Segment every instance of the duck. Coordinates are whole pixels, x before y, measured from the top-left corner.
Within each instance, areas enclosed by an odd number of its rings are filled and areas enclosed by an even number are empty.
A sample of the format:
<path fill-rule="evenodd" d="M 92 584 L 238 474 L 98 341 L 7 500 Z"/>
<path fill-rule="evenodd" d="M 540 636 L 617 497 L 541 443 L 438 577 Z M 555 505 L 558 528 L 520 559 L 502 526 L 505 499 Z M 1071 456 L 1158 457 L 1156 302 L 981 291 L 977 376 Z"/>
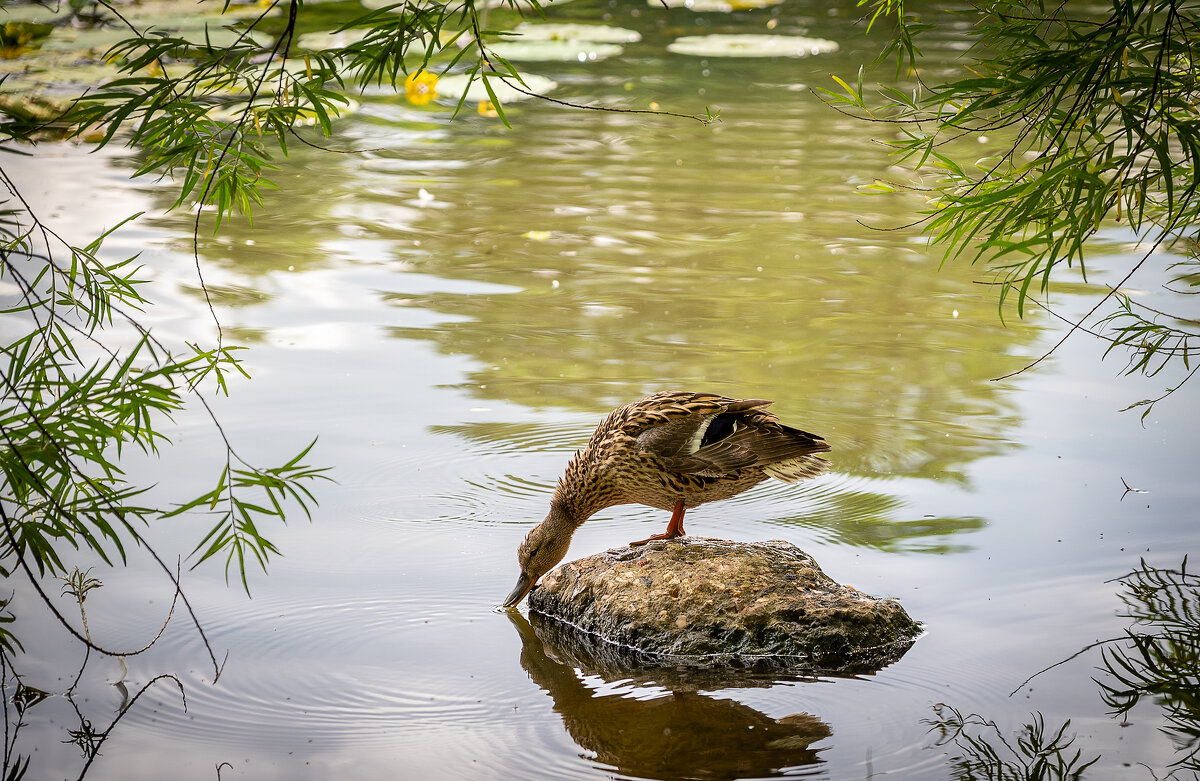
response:
<path fill-rule="evenodd" d="M 512 609 L 535 587 L 539 579 L 565 557 L 575 530 L 596 513 L 611 506 L 634 503 L 672 512 L 665 532 L 628 544 L 640 546 L 655 540 L 670 540 L 684 536 L 683 517 L 687 509 L 736 496 L 771 477 L 788 483 L 820 475 L 829 463 L 818 455 L 831 449 L 823 437 L 785 425 L 766 408 L 774 403 L 770 400 L 733 398 L 706 392 L 662 391 L 622 406 L 609 414 L 598 426 L 588 443 L 572 457 L 556 485 L 545 520 L 530 530 L 518 549 L 519 579 L 502 606 Z"/>

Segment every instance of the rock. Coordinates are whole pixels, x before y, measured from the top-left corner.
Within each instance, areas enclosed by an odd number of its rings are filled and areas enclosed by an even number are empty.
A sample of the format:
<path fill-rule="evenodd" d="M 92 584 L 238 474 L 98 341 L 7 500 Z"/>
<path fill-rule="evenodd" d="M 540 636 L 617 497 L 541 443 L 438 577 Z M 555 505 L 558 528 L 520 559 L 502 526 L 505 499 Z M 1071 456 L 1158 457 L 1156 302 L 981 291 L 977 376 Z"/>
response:
<path fill-rule="evenodd" d="M 715 692 L 734 689 L 772 688 L 784 682 L 811 682 L 820 678 L 822 674 L 802 666 L 787 666 L 790 661 L 772 657 L 751 657 L 728 655 L 717 657 L 683 657 L 641 652 L 609 642 L 555 618 L 531 611 L 528 620 L 547 653 L 565 665 L 606 682 L 618 681 L 631 686 L 664 688 L 676 692 Z"/>
<path fill-rule="evenodd" d="M 544 576 L 529 598 L 530 609 L 601 639 L 614 653 L 674 664 L 703 664 L 768 665 L 830 674 L 870 673 L 901 658 L 922 630 L 896 600 L 872 597 L 831 580 L 810 556 L 786 541 L 748 543 L 688 537 L 632 548 L 627 546 L 564 564 Z"/>

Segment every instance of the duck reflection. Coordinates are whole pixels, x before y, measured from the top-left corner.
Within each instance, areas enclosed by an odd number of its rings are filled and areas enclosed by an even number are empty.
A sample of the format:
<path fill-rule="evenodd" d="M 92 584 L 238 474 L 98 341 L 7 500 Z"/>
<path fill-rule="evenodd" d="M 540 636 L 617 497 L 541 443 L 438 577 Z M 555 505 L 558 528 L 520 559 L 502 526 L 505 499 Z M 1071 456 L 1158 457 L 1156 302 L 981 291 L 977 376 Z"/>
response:
<path fill-rule="evenodd" d="M 555 631 L 554 622 L 533 613 L 531 622 L 515 610 L 508 613 L 522 640 L 521 664 L 535 683 L 549 693 L 568 733 L 580 747 L 595 754 L 595 759 L 629 776 L 656 779 L 698 778 L 721 779 L 779 776 L 796 767 L 820 763 L 819 752 L 810 745 L 832 734 L 829 726 L 811 714 L 801 713 L 774 719 L 744 704 L 704 694 L 698 689 L 772 685 L 780 678 L 750 671 L 732 672 L 724 686 L 712 687 L 722 676 L 711 671 L 654 670 L 652 675 L 628 669 L 617 673 L 608 661 L 596 658 L 587 647 L 570 645 L 566 633 Z M 670 694 L 652 699 L 600 694 L 582 681 L 575 668 L 609 682 L 655 683 L 671 686 Z"/>

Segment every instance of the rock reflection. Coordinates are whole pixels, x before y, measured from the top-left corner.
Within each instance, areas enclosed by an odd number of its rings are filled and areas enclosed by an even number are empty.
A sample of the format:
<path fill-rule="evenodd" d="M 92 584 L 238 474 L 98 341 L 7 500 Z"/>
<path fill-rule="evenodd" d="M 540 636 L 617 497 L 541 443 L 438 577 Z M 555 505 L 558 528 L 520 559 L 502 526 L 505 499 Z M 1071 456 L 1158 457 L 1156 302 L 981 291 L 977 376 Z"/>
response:
<path fill-rule="evenodd" d="M 773 685 L 780 678 L 751 670 L 711 671 L 684 669 L 621 669 L 616 656 L 599 660 L 587 647 L 561 642 L 569 636 L 553 632 L 555 623 L 534 614 L 531 622 L 514 610 L 508 613 L 522 639 L 521 664 L 535 683 L 549 693 L 569 735 L 582 748 L 594 754 L 594 759 L 630 776 L 655 779 L 697 778 L 718 779 L 782 776 L 791 769 L 820 763 L 819 751 L 811 745 L 833 734 L 828 725 L 812 714 L 799 713 L 775 719 L 742 703 L 705 694 L 701 689 Z M 585 675 L 600 677 L 606 682 L 653 684 L 669 688 L 667 695 L 648 699 L 619 694 L 601 694 L 584 682 L 576 668 Z"/>

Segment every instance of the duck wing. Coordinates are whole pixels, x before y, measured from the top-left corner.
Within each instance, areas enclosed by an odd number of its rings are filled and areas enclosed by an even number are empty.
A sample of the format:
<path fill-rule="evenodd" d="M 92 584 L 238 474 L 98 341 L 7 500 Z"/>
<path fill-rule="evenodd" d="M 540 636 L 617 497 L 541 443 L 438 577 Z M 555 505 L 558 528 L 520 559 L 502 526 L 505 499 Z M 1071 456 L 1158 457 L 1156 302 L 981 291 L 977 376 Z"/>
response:
<path fill-rule="evenodd" d="M 663 459 L 685 458 L 732 433 L 737 416 L 771 405 L 772 401 L 756 399 L 733 399 L 713 394 L 674 392 L 661 392 L 636 403 L 635 415 L 621 427 L 626 434 L 635 437 L 638 449 L 651 452 Z"/>
<path fill-rule="evenodd" d="M 799 465 L 806 475 L 821 471 L 822 459 L 803 459 L 831 448 L 821 437 L 781 424 L 777 417 L 764 409 L 773 402 L 761 399 L 734 399 L 713 394 L 663 392 L 629 406 L 639 408 L 623 430 L 636 439 L 638 449 L 654 453 L 666 469 L 680 473 L 719 478 L 750 466 L 764 468 L 774 475 L 787 480 Z"/>
<path fill-rule="evenodd" d="M 831 447 L 821 437 L 772 421 L 750 423 L 741 419 L 735 419 L 729 432 L 702 446 L 694 452 L 677 460 L 670 466 L 677 471 L 703 476 L 718 477 L 740 469 L 751 467 L 762 468 L 770 474 L 785 480 L 816 474 L 823 470 L 824 463 L 816 454 L 829 451 Z M 709 426 L 710 431 L 723 423 L 719 416 Z"/>

